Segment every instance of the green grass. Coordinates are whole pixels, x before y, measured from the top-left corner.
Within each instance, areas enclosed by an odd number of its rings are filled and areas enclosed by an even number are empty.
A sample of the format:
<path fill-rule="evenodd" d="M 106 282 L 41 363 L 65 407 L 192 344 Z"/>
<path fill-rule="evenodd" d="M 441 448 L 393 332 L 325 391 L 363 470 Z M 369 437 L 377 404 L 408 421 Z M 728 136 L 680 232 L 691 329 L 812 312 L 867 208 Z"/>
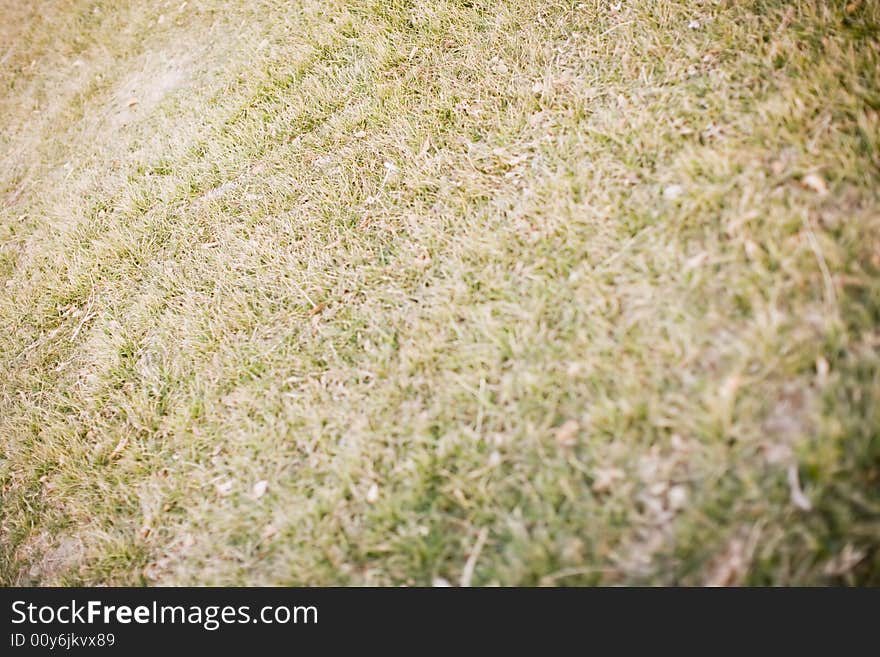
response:
<path fill-rule="evenodd" d="M 109 2 L 90 0 L 24 3 L 0 0 L 0 505 L 0 582 L 7 584 L 503 584 L 880 584 L 880 2 L 572 2 L 430 0 Z"/>

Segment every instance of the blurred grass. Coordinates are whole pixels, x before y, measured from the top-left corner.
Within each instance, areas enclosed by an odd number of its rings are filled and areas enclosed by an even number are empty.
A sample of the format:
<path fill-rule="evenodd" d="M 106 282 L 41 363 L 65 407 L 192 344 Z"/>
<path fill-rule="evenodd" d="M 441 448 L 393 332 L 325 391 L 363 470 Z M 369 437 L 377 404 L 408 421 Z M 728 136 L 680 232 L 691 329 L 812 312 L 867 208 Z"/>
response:
<path fill-rule="evenodd" d="M 878 3 L 770 2 L 377 2 L 0 2 L 0 278 L 0 496 L 0 582 L 18 584 L 459 584 L 471 557 L 474 584 L 880 584 L 880 368 L 880 215 L 878 211 Z"/>

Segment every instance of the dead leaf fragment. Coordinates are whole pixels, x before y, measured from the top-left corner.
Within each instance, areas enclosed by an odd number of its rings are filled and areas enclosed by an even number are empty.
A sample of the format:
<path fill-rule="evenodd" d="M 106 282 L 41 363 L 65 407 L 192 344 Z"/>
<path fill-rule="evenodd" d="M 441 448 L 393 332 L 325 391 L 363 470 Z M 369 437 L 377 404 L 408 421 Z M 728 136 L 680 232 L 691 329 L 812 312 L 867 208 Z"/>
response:
<path fill-rule="evenodd" d="M 558 427 L 555 432 L 555 439 L 558 446 L 562 448 L 568 448 L 573 447 L 576 443 L 577 434 L 580 429 L 580 426 L 577 420 L 570 419 Z"/>
<path fill-rule="evenodd" d="M 480 531 L 464 567 L 461 575 L 460 584 L 463 587 L 470 587 L 477 561 L 488 536 L 488 528 L 484 527 Z"/>
<path fill-rule="evenodd" d="M 722 399 L 729 403 L 734 400 L 741 384 L 741 378 L 737 375 L 732 375 L 726 379 L 719 392 Z"/>
<path fill-rule="evenodd" d="M 828 361 L 821 355 L 816 358 L 816 366 L 817 380 L 820 385 L 824 385 L 827 381 L 830 368 Z"/>
<path fill-rule="evenodd" d="M 118 458 L 122 453 L 127 446 L 129 441 L 128 437 L 124 435 L 119 441 L 114 449 L 111 453 L 109 457 L 110 460 L 114 460 Z"/>
<path fill-rule="evenodd" d="M 768 443 L 762 446 L 766 462 L 771 465 L 779 465 L 787 463 L 792 459 L 793 453 L 790 447 L 783 443 Z"/>
<path fill-rule="evenodd" d="M 683 485 L 675 485 L 667 492 L 667 502 L 670 509 L 674 511 L 680 510 L 686 506 L 688 498 L 688 489 Z"/>
<path fill-rule="evenodd" d="M 428 267 L 432 262 L 431 253 L 425 248 L 423 247 L 417 251 L 415 258 L 416 265 L 423 269 Z"/>
<path fill-rule="evenodd" d="M 725 587 L 738 585 L 748 568 L 747 547 L 744 541 L 740 539 L 733 539 L 728 545 L 726 549 L 717 559 L 705 583 L 709 587 Z"/>
<path fill-rule="evenodd" d="M 597 493 L 601 493 L 609 491 L 617 481 L 621 480 L 625 477 L 625 473 L 621 469 L 613 468 L 595 468 L 593 472 L 594 480 L 592 486 L 592 490 Z"/>
<path fill-rule="evenodd" d="M 788 469 L 788 481 L 790 489 L 792 503 L 798 508 L 804 511 L 809 511 L 813 508 L 809 499 L 804 493 L 800 485 L 798 471 L 796 464 L 791 464 Z"/>
<path fill-rule="evenodd" d="M 745 240 L 744 244 L 744 248 L 747 258 L 751 261 L 757 260 L 760 255 L 760 247 L 754 242 L 750 240 Z"/>
<path fill-rule="evenodd" d="M 840 576 L 844 575 L 850 571 L 863 560 L 866 555 L 865 551 L 854 547 L 851 543 L 847 543 L 841 553 L 827 563 L 822 571 L 827 575 L 832 576 Z"/>
<path fill-rule="evenodd" d="M 803 177 L 802 182 L 803 186 L 821 196 L 828 194 L 828 187 L 826 182 L 823 177 L 816 173 L 812 173 Z"/>
<path fill-rule="evenodd" d="M 493 72 L 499 75 L 504 75 L 509 72 L 509 68 L 504 61 L 498 61 L 492 68 Z"/>
<path fill-rule="evenodd" d="M 253 487 L 253 495 L 255 499 L 260 499 L 266 492 L 268 488 L 268 480 L 262 480 L 255 483 Z"/>
<path fill-rule="evenodd" d="M 134 97 L 131 97 L 127 102 L 127 107 L 132 108 L 138 105 L 139 103 L 138 99 Z"/>
<path fill-rule="evenodd" d="M 684 190 L 681 185 L 669 185 L 664 189 L 663 194 L 664 198 L 668 200 L 674 200 L 678 198 L 683 194 Z"/>
<path fill-rule="evenodd" d="M 155 581 L 160 579 L 167 570 L 171 562 L 171 560 L 167 557 L 163 557 L 152 563 L 145 566 L 142 572 L 146 579 Z"/>

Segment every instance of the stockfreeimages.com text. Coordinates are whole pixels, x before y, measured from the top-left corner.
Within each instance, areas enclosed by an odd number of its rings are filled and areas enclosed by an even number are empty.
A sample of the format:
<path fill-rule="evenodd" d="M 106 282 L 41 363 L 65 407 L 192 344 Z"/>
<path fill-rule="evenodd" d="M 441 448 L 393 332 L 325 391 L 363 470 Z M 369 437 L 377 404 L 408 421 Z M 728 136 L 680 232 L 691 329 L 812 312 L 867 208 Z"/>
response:
<path fill-rule="evenodd" d="M 267 624 L 318 624 L 318 614 L 316 606 L 264 606 L 253 614 L 250 606 L 190 605 L 161 605 L 155 601 L 148 605 L 105 605 L 102 601 L 92 600 L 82 603 L 72 600 L 69 604 L 55 605 L 38 605 L 21 601 L 12 602 L 13 624 L 93 624 L 97 623 L 116 624 L 187 624 L 200 625 L 211 632 L 224 624 L 262 623 Z"/>

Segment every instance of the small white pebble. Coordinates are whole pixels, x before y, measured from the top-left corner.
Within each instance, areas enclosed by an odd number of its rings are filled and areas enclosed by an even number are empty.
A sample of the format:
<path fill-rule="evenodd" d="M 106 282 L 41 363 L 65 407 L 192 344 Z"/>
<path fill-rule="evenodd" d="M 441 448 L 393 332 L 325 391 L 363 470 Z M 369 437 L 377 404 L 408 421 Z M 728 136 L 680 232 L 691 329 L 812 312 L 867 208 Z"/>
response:
<path fill-rule="evenodd" d="M 379 490 L 378 485 L 374 483 L 368 490 L 366 496 L 366 501 L 371 504 L 373 504 L 378 501 L 379 497 Z"/>

